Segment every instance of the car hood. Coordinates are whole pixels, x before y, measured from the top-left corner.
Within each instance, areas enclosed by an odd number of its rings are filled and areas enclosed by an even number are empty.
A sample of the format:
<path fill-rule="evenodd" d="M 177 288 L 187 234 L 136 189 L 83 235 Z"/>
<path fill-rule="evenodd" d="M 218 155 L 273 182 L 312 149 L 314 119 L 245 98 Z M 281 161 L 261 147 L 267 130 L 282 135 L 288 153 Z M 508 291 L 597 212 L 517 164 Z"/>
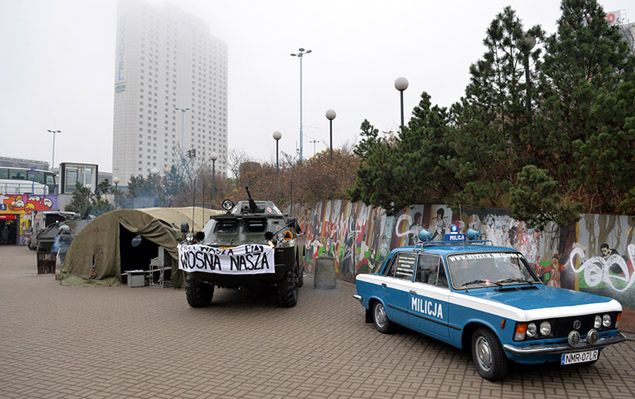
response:
<path fill-rule="evenodd" d="M 549 287 L 542 285 L 536 285 L 534 289 L 527 286 L 514 286 L 519 289 L 514 289 L 510 286 L 503 290 L 498 289 L 484 290 L 470 290 L 464 294 L 484 299 L 515 307 L 523 310 L 527 310 L 595 304 L 609 303 L 612 298 L 592 294 L 578 291 L 574 291 L 566 289 Z"/>

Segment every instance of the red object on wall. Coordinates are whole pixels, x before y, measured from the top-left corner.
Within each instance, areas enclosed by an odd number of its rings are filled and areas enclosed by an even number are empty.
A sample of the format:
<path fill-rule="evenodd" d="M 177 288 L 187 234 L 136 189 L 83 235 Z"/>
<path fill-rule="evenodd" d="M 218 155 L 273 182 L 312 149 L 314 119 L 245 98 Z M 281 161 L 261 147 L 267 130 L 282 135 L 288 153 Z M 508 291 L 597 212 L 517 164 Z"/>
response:
<path fill-rule="evenodd" d="M 17 219 L 17 215 L 15 214 L 0 214 L 0 220 L 15 220 Z"/>

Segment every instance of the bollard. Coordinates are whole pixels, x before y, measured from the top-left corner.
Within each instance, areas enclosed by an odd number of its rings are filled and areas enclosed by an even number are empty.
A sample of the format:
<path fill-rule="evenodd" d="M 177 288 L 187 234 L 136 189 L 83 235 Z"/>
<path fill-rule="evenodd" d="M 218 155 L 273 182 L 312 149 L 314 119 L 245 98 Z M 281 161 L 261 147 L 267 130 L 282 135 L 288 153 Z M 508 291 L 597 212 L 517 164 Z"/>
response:
<path fill-rule="evenodd" d="M 314 288 L 325 289 L 332 289 L 336 288 L 336 282 L 335 261 L 334 257 L 328 256 L 319 256 L 316 260 L 314 275 Z"/>

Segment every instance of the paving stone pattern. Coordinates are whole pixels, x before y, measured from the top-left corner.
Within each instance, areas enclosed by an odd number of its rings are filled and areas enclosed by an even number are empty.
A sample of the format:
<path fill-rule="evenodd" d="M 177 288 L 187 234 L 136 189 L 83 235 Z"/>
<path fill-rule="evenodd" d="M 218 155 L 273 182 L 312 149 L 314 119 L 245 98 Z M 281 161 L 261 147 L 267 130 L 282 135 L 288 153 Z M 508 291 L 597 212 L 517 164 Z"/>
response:
<path fill-rule="evenodd" d="M 216 290 L 212 307 L 192 310 L 186 303 L 184 291 L 170 288 L 86 287 L 65 287 L 57 283 L 51 275 L 36 275 L 35 253 L 23 247 L 0 247 L 0 398 L 371 398 L 475 398 L 486 397 L 541 398 L 546 397 L 635 398 L 635 341 L 606 349 L 595 366 L 563 368 L 553 366 L 529 367 L 514 366 L 508 379 L 502 383 L 491 383 L 478 377 L 468 355 L 447 345 L 405 329 L 392 335 L 379 334 L 371 324 L 366 324 L 361 306 L 352 298 L 353 285 L 339 281 L 335 290 L 315 290 L 308 276 L 297 306 L 288 310 L 276 307 L 274 298 L 265 292 Z"/>

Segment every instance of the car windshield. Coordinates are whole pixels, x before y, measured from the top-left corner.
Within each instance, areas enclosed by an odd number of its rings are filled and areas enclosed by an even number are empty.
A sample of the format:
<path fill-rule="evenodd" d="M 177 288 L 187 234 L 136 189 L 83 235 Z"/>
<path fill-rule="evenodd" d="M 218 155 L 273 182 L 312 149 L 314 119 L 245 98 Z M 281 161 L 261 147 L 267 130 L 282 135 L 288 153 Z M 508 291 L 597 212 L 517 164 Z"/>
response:
<path fill-rule="evenodd" d="M 509 284 L 528 283 L 532 284 L 540 282 L 530 270 L 524 258 L 520 253 L 508 252 L 487 252 L 483 253 L 473 253 L 448 255 L 447 260 L 453 287 L 456 289 L 464 289 L 472 287 L 495 286 L 501 286 Z"/>

